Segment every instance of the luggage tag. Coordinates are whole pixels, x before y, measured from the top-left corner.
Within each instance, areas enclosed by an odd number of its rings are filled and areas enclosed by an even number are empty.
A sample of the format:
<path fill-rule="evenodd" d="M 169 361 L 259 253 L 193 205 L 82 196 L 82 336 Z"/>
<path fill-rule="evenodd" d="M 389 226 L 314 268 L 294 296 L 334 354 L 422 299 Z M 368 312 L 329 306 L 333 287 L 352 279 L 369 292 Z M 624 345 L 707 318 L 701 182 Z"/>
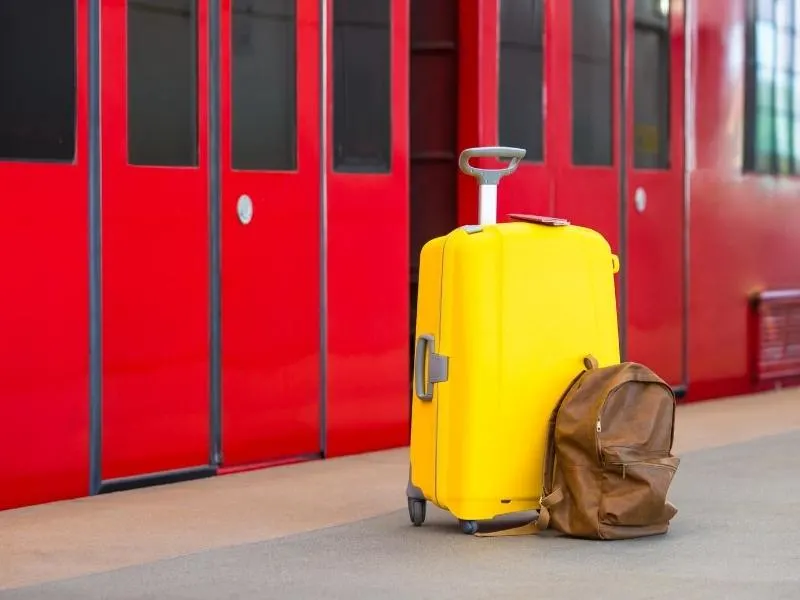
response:
<path fill-rule="evenodd" d="M 506 215 L 513 220 L 548 226 L 565 226 L 570 225 L 570 221 L 561 218 L 536 215 L 532 215 L 516 213 Z"/>

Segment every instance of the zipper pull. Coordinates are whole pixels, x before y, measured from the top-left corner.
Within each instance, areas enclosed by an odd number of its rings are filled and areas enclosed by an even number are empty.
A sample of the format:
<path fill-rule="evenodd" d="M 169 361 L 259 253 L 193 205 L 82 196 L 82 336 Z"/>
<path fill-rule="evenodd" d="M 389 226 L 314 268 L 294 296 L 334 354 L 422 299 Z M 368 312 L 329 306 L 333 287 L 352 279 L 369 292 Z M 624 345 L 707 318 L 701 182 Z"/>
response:
<path fill-rule="evenodd" d="M 601 433 L 602 429 L 601 426 L 601 422 L 599 418 L 598 417 L 596 424 L 596 429 L 597 433 Z"/>

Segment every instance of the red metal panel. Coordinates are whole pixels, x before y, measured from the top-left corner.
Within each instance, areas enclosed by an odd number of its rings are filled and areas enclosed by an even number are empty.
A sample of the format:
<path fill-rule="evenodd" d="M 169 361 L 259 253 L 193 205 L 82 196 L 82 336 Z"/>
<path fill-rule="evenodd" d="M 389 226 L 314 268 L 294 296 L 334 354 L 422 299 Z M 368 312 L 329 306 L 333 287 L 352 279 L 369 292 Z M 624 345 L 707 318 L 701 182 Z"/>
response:
<path fill-rule="evenodd" d="M 297 170 L 277 172 L 233 170 L 231 162 L 231 0 L 222 0 L 222 91 L 221 95 L 222 133 L 222 303 L 223 459 L 226 467 L 274 460 L 279 458 L 319 452 L 320 345 L 319 234 L 320 179 L 319 136 L 319 0 L 300 0 L 297 4 Z M 253 200 L 253 219 L 245 226 L 238 219 L 236 205 L 241 194 L 248 194 Z"/>
<path fill-rule="evenodd" d="M 612 52 L 612 108 L 613 164 L 609 166 L 586 166 L 573 164 L 572 138 L 573 134 L 572 93 L 573 64 L 572 57 L 572 1 L 551 2 L 549 8 L 553 58 L 549 62 L 551 68 L 547 86 L 555 88 L 552 99 L 548 102 L 548 109 L 553 110 L 557 120 L 554 125 L 557 131 L 547 140 L 553 145 L 550 151 L 554 154 L 553 176 L 555 180 L 555 203 L 554 216 L 568 219 L 575 224 L 595 229 L 604 235 L 615 252 L 619 252 L 620 231 L 619 226 L 620 171 L 619 162 L 619 130 L 620 100 L 619 96 L 620 60 L 619 30 L 621 26 L 618 2 L 613 2 L 612 27 L 615 34 Z"/>
<path fill-rule="evenodd" d="M 629 216 L 628 251 L 624 259 L 629 277 L 629 357 L 652 365 L 672 383 L 680 384 L 682 347 L 682 257 L 683 195 L 682 183 L 683 155 L 683 80 L 681 6 L 676 1 L 673 8 L 672 111 L 671 126 L 672 152 L 670 169 L 665 172 L 633 170 L 633 83 L 627 87 L 627 123 L 629 135 L 624 159 L 631 210 L 634 191 L 639 185 L 646 186 L 650 199 L 648 212 Z M 551 214 L 600 231 L 616 252 L 620 252 L 620 138 L 621 99 L 619 94 L 622 63 L 628 66 L 629 82 L 633 72 L 631 47 L 626 62 L 622 62 L 620 36 L 623 27 L 628 28 L 628 39 L 633 40 L 633 3 L 629 3 L 628 20 L 622 24 L 618 3 L 612 3 L 614 39 L 612 54 L 612 109 L 613 163 L 609 166 L 586 166 L 573 164 L 572 134 L 573 124 L 572 79 L 572 2 L 547 3 L 545 34 L 545 99 L 546 157 L 544 166 L 523 165 L 514 176 L 503 181 L 499 200 L 500 214 L 515 210 Z M 481 71 L 487 86 L 496 72 L 496 55 L 490 55 Z M 461 199 L 462 215 L 468 221 L 467 214 L 474 205 L 474 183 L 473 189 Z M 618 287 L 618 299 L 624 293 Z M 486 141 L 496 144 L 496 137 Z"/>
<path fill-rule="evenodd" d="M 8 456 L 0 470 L 0 510 L 88 494 L 89 441 L 88 338 L 87 125 L 88 104 L 87 75 L 87 0 L 78 0 L 76 18 L 76 115 L 76 152 L 73 164 L 0 162 L 0 180 L 4 189 L 0 230 L 0 276 L 4 288 L 0 321 L 0 375 L 3 410 L 0 431 Z"/>
<path fill-rule="evenodd" d="M 627 277 L 627 359 L 647 364 L 671 385 L 682 385 L 684 299 L 683 292 L 684 257 L 683 250 L 684 206 L 684 4 L 682 0 L 673 0 L 670 9 L 670 132 L 669 168 L 663 169 L 639 169 L 634 166 L 635 143 L 634 92 L 637 84 L 634 69 L 635 38 L 634 33 L 634 4 L 630 3 L 627 26 L 629 43 L 625 63 L 628 67 L 627 129 L 626 152 L 627 186 L 627 248 L 624 258 Z M 636 211 L 634 200 L 637 188 L 646 192 L 646 206 L 643 212 Z"/>
<path fill-rule="evenodd" d="M 613 164 L 607 167 L 574 165 L 572 147 L 572 2 L 546 3 L 545 42 L 545 120 L 546 140 L 544 165 L 523 164 L 515 175 L 503 181 L 499 199 L 500 218 L 512 210 L 551 214 L 600 231 L 616 251 L 620 252 L 620 93 L 621 64 L 627 65 L 629 78 L 633 73 L 632 54 L 623 64 L 619 39 L 623 26 L 628 28 L 628 39 L 632 41 L 633 3 L 629 3 L 628 20 L 622 24 L 618 3 L 612 3 L 614 39 L 612 55 Z M 646 186 L 651 200 L 646 214 L 631 216 L 626 265 L 629 275 L 630 311 L 629 315 L 630 341 L 629 356 L 652 365 L 673 383 L 680 383 L 682 346 L 682 255 L 683 197 L 682 180 L 683 158 L 683 68 L 682 7 L 680 2 L 673 2 L 673 37 L 671 125 L 672 153 L 671 168 L 664 173 L 632 169 L 633 82 L 628 88 L 628 137 L 625 161 L 630 204 L 637 185 Z M 478 12 L 464 11 L 465 26 L 473 37 L 464 39 L 464 55 L 476 57 L 478 76 L 464 72 L 465 81 L 473 87 L 464 90 L 466 99 L 474 94 L 480 105 L 474 118 L 467 100 L 465 113 L 477 120 L 476 130 L 484 134 L 480 143 L 497 144 L 495 92 L 497 85 L 496 29 L 487 25 L 496 23 L 496 2 L 489 0 L 478 4 Z M 461 223 L 474 221 L 475 204 L 474 181 L 462 185 L 460 212 Z M 489 116 L 494 119 L 488 128 L 485 124 Z M 463 137 L 471 142 L 478 136 Z"/>
<path fill-rule="evenodd" d="M 461 71 L 460 122 L 459 147 L 499 145 L 498 115 L 499 63 L 499 0 L 480 0 L 472 6 L 462 8 L 460 67 Z M 557 159 L 557 141 L 560 112 L 560 89 L 556 86 L 545 86 L 542 91 L 545 96 L 543 105 L 548 107 L 543 117 L 544 135 L 544 162 L 523 161 L 513 176 L 502 179 L 498 193 L 497 222 L 509 221 L 508 214 L 517 212 L 539 214 L 553 214 L 555 196 L 554 165 Z M 476 223 L 478 219 L 477 182 L 474 178 L 459 173 L 459 221 L 460 225 Z M 543 78 L 547 82 L 552 77 L 554 67 L 552 46 L 554 39 L 555 11 L 553 2 L 546 2 Z M 502 165 L 489 160 L 473 162 L 490 168 Z"/>
<path fill-rule="evenodd" d="M 795 257 L 800 256 L 800 180 L 796 177 L 770 177 L 742 173 L 742 154 L 744 114 L 744 69 L 732 66 L 744 64 L 746 0 L 692 0 L 697 16 L 696 28 L 691 32 L 695 41 L 693 51 L 695 67 L 693 72 L 696 134 L 696 169 L 691 177 L 690 344 L 690 376 L 689 399 L 698 399 L 752 391 L 748 354 L 747 302 L 753 290 L 800 287 L 800 274 Z"/>
<path fill-rule="evenodd" d="M 563 90 L 557 85 L 544 85 L 542 91 L 543 96 L 544 162 L 538 163 L 523 160 L 513 176 L 503 179 L 498 190 L 498 222 L 507 221 L 510 213 L 528 213 L 542 215 L 555 215 L 556 169 L 558 162 L 560 149 L 558 141 L 561 134 L 559 127 L 564 114 L 565 106 L 562 102 Z M 544 28 L 543 82 L 554 81 L 556 74 L 555 69 L 556 65 L 554 48 L 556 41 L 557 13 L 554 2 L 545 2 Z M 497 119 L 493 131 L 495 135 L 494 144 L 499 144 L 497 133 Z M 477 188 L 473 188 L 473 198 L 477 199 Z M 498 3 L 494 0 L 493 4 L 497 7 Z M 497 65 L 497 58 L 492 59 Z M 494 116 L 499 113 L 495 109 Z"/>
<path fill-rule="evenodd" d="M 198 167 L 177 168 L 132 166 L 127 164 L 126 1 L 108 0 L 102 6 L 101 92 L 103 169 L 102 177 L 103 427 L 102 477 L 106 479 L 207 464 L 209 443 L 208 175 L 207 136 L 207 17 L 205 0 L 198 0 Z"/>
<path fill-rule="evenodd" d="M 408 0 L 394 0 L 392 4 L 391 89 L 392 122 L 391 173 L 375 175 L 334 172 L 332 166 L 332 76 L 328 78 L 327 107 L 328 163 L 327 167 L 328 307 L 327 456 L 333 456 L 398 446 L 407 443 L 409 410 L 408 293 L 409 254 L 408 205 L 408 55 Z M 332 57 L 332 38 L 329 34 L 327 54 Z M 332 1 L 328 1 L 328 14 L 332 15 Z"/>

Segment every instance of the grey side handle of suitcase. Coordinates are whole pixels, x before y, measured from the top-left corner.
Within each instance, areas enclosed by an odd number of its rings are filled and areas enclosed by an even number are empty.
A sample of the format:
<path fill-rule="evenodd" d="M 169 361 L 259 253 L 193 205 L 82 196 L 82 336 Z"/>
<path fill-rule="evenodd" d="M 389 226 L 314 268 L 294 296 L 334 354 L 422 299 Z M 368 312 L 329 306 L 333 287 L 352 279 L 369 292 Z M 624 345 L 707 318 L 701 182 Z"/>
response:
<path fill-rule="evenodd" d="M 526 153 L 526 149 L 510 147 L 477 147 L 465 149 L 459 156 L 459 166 L 462 172 L 478 179 L 479 185 L 479 224 L 495 224 L 497 217 L 497 187 L 501 178 L 514 172 Z M 470 158 L 488 157 L 500 159 L 509 159 L 510 163 L 507 167 L 499 169 L 488 169 L 475 167 L 470 164 Z"/>
<path fill-rule="evenodd" d="M 448 357 L 433 353 L 434 343 L 434 336 L 430 334 L 424 334 L 419 336 L 416 342 L 414 362 L 414 378 L 415 394 L 420 400 L 429 401 L 433 398 L 434 384 L 448 381 Z M 425 375 L 425 367 L 426 357 L 428 364 L 427 379 Z"/>

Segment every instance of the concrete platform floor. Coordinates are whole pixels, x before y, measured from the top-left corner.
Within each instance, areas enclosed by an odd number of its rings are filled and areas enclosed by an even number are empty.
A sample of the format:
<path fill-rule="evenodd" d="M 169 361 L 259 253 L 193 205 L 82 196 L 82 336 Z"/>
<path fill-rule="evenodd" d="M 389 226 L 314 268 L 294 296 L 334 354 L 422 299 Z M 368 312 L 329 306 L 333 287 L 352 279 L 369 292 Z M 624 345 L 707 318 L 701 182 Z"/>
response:
<path fill-rule="evenodd" d="M 789 390 L 679 407 L 675 450 L 683 459 L 670 496 L 680 511 L 668 536 L 625 542 L 602 543 L 546 537 L 474 538 L 461 534 L 453 518 L 430 506 L 426 526 L 411 528 L 405 511 L 406 449 L 291 466 L 15 510 L 0 513 L 0 600 L 77 599 L 374 598 L 638 598 L 800 598 L 800 390 Z"/>

